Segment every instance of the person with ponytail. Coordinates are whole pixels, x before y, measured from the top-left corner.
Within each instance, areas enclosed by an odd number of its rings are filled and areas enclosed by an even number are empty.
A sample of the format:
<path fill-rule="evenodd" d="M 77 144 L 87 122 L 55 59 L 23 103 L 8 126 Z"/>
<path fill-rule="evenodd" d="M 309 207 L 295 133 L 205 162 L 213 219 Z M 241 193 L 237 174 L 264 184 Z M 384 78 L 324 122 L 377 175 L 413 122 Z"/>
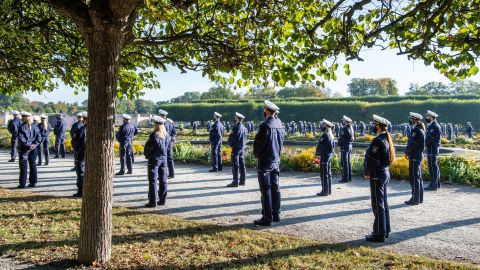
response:
<path fill-rule="evenodd" d="M 421 120 L 424 118 L 419 113 L 410 112 L 410 116 L 409 123 L 414 127 L 408 139 L 407 146 L 405 150 L 405 156 L 409 161 L 409 177 L 410 183 L 412 190 L 412 197 L 407 201 L 404 202 L 409 205 L 417 205 L 423 202 L 423 192 L 424 192 L 421 166 L 423 158 L 423 152 L 425 148 L 425 126 Z"/>
<path fill-rule="evenodd" d="M 47 116 L 43 113 L 40 117 L 41 121 L 38 125 L 39 129 L 40 129 L 41 141 L 39 150 L 38 155 L 38 162 L 37 166 L 41 166 L 42 164 L 42 154 L 46 155 L 45 156 L 45 161 L 44 165 L 48 165 L 49 163 L 50 156 L 49 147 L 49 135 L 52 129 L 52 128 L 50 124 L 47 120 Z"/>
<path fill-rule="evenodd" d="M 149 183 L 148 196 L 149 202 L 144 206 L 151 208 L 155 207 L 158 205 L 166 205 L 167 189 L 167 152 L 172 138 L 169 136 L 164 124 L 167 120 L 158 116 L 153 117 L 154 129 L 147 141 L 144 148 L 144 153 L 145 157 L 148 161 L 147 165 L 148 169 L 148 179 Z"/>
<path fill-rule="evenodd" d="M 323 133 L 320 138 L 318 144 L 316 148 L 315 158 L 319 160 L 320 166 L 320 174 L 322 186 L 322 191 L 316 194 L 319 196 L 327 196 L 331 194 L 331 187 L 332 183 L 331 174 L 331 163 L 332 155 L 334 147 L 334 139 L 333 134 L 331 129 L 334 125 L 330 121 L 323 119 L 320 124 L 320 128 Z"/>
<path fill-rule="evenodd" d="M 371 235 L 366 236 L 366 240 L 372 242 L 384 242 L 389 236 L 391 230 L 390 226 L 389 209 L 387 198 L 387 185 L 390 179 L 389 165 L 395 161 L 395 150 L 392 138 L 388 128 L 391 123 L 386 119 L 373 114 L 373 122 L 371 123 L 377 135 L 372 141 L 366 151 L 364 162 L 364 179 L 370 181 L 371 200 L 372 210 L 375 218 L 374 219 L 373 231 Z"/>

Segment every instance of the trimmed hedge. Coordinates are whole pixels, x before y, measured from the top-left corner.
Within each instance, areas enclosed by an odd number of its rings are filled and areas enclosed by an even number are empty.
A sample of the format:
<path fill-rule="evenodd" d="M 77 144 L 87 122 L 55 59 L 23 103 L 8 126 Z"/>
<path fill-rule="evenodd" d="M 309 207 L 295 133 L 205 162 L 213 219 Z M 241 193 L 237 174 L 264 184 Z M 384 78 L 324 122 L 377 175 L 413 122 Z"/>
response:
<path fill-rule="evenodd" d="M 310 121 L 320 121 L 324 118 L 333 121 L 338 121 L 345 114 L 357 121 L 371 121 L 371 114 L 377 114 L 385 117 L 394 123 L 402 123 L 407 122 L 409 113 L 411 111 L 417 112 L 423 115 L 427 109 L 433 110 L 440 115 L 439 122 L 449 122 L 463 124 L 470 120 L 475 128 L 480 126 L 480 99 L 461 100 L 457 99 L 444 100 L 432 99 L 423 101 L 407 100 L 395 102 L 375 102 L 353 101 L 337 101 L 293 102 L 280 101 L 275 103 L 280 107 L 280 117 L 284 122 L 301 120 Z M 167 110 L 174 120 L 181 121 L 203 121 L 211 119 L 214 111 L 221 113 L 224 119 L 233 119 L 235 112 L 239 112 L 245 115 L 247 121 L 252 120 L 258 121 L 263 119 L 263 103 L 250 102 L 244 103 L 208 103 L 168 104 L 162 105 L 162 109 Z"/>
<path fill-rule="evenodd" d="M 292 101 L 304 102 L 319 101 L 354 101 L 377 102 L 394 102 L 406 100 L 420 100 L 418 101 L 428 100 L 433 98 L 436 100 L 447 100 L 456 99 L 463 100 L 480 99 L 480 95 L 438 95 L 433 97 L 430 95 L 413 95 L 409 96 L 372 96 L 350 97 L 326 98 L 314 97 L 304 98 L 300 97 L 296 97 L 288 98 L 288 100 L 277 98 L 271 99 L 271 101 L 279 102 Z M 241 99 L 237 100 L 215 99 L 210 99 L 204 100 L 193 101 L 193 103 L 247 103 L 251 102 L 256 103 L 262 103 L 264 99 Z"/>

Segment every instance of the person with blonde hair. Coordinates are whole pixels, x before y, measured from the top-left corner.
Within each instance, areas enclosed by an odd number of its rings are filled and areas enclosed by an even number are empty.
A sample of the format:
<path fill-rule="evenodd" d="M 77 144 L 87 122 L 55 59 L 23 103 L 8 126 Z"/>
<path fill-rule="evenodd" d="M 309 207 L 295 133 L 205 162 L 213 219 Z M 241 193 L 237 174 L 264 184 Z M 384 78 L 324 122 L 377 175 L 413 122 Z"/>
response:
<path fill-rule="evenodd" d="M 171 140 L 171 139 L 164 125 L 167 120 L 158 116 L 153 117 L 154 129 L 150 135 L 145 145 L 144 152 L 145 157 L 148 161 L 147 165 L 148 169 L 148 179 L 149 183 L 148 196 L 149 202 L 144 206 L 151 208 L 155 207 L 158 205 L 166 205 L 167 189 L 167 153 Z"/>
<path fill-rule="evenodd" d="M 42 155 L 43 153 L 45 157 L 45 161 L 44 165 L 48 165 L 49 163 L 50 156 L 49 145 L 50 141 L 49 140 L 49 135 L 52 129 L 51 125 L 50 124 L 47 119 L 47 115 L 43 114 L 39 116 L 41 120 L 38 125 L 40 132 L 41 138 L 40 147 L 38 153 L 38 162 L 37 166 L 41 166 L 42 164 Z"/>
<path fill-rule="evenodd" d="M 373 231 L 371 235 L 366 236 L 366 240 L 372 242 L 384 242 L 389 236 L 391 230 L 390 226 L 389 209 L 387 198 L 387 185 L 390 179 L 389 165 L 395 161 L 395 150 L 391 134 L 388 130 L 388 126 L 392 124 L 386 119 L 373 114 L 373 122 L 371 123 L 377 135 L 370 144 L 365 154 L 364 165 L 364 179 L 369 180 L 370 182 L 371 202 L 374 219 Z"/>
<path fill-rule="evenodd" d="M 317 159 L 319 159 L 320 169 L 320 174 L 322 186 L 322 191 L 316 194 L 319 196 L 327 196 L 331 194 L 331 187 L 332 183 L 331 174 L 331 163 L 332 155 L 334 147 L 334 141 L 333 134 L 331 130 L 334 124 L 324 118 L 320 124 L 320 128 L 323 133 L 320 138 L 316 148 L 315 157 Z"/>
<path fill-rule="evenodd" d="M 423 192 L 424 192 L 422 176 L 422 168 L 421 168 L 423 157 L 423 152 L 425 148 L 425 126 L 422 121 L 423 117 L 419 113 L 410 112 L 410 116 L 409 123 L 414 127 L 408 139 L 407 145 L 405 151 L 405 156 L 409 161 L 409 177 L 410 183 L 412 190 L 412 197 L 407 201 L 405 201 L 405 204 L 412 205 L 417 205 L 423 202 Z"/>

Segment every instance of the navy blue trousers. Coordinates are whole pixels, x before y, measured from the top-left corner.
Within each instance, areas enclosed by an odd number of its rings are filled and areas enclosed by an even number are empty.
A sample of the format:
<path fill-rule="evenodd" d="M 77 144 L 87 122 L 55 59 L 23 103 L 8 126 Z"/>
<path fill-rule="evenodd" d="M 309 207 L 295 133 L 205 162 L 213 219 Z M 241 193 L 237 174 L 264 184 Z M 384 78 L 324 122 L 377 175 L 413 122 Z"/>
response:
<path fill-rule="evenodd" d="M 17 150 L 18 144 L 18 137 L 16 137 L 12 136 L 11 139 L 11 152 L 10 150 L 11 158 L 12 160 L 16 160 L 18 149 Z"/>
<path fill-rule="evenodd" d="M 65 142 L 65 137 L 63 136 L 56 136 L 55 141 L 55 145 L 54 149 L 55 153 L 55 157 L 58 158 L 60 154 L 62 158 L 65 158 L 65 153 L 66 153 L 65 149 L 65 145 L 64 140 Z"/>
<path fill-rule="evenodd" d="M 221 170 L 223 169 L 222 162 L 222 144 L 221 142 L 219 143 L 212 143 L 211 148 L 212 166 L 215 169 Z"/>
<path fill-rule="evenodd" d="M 170 142 L 170 143 L 167 149 L 167 157 L 168 175 L 170 177 L 174 177 L 174 171 L 173 148 L 173 142 Z"/>
<path fill-rule="evenodd" d="M 331 193 L 332 180 L 331 177 L 331 160 L 332 156 L 330 155 L 323 155 L 322 157 L 321 155 L 320 166 L 320 175 L 322 187 L 322 189 L 321 193 L 324 194 L 330 195 Z"/>
<path fill-rule="evenodd" d="M 431 181 L 430 186 L 434 188 L 434 189 L 439 188 L 440 188 L 441 184 L 440 178 L 441 174 L 440 173 L 440 169 L 438 163 L 438 148 L 428 148 L 427 151 L 427 157 L 429 173 L 431 178 Z"/>
<path fill-rule="evenodd" d="M 39 144 L 38 153 L 38 163 L 41 164 L 42 162 L 42 161 L 43 154 L 45 158 L 45 163 L 48 164 L 49 162 L 50 157 L 49 146 L 49 139 L 47 138 L 43 138 L 41 143 Z"/>
<path fill-rule="evenodd" d="M 132 170 L 132 156 L 133 148 L 132 144 L 128 143 L 122 143 L 119 145 L 120 151 L 120 166 L 121 166 L 120 170 L 121 172 L 125 172 L 125 167 L 127 168 L 128 172 L 131 172 Z"/>
<path fill-rule="evenodd" d="M 409 177 L 410 185 L 412 190 L 412 194 L 411 201 L 418 203 L 422 203 L 423 201 L 423 194 L 424 190 L 423 185 L 422 174 L 421 167 L 422 159 L 415 159 L 409 158 Z"/>
<path fill-rule="evenodd" d="M 166 203 L 167 193 L 167 160 L 165 159 L 148 160 L 148 178 L 149 184 L 148 195 L 149 203 L 152 205 L 162 204 L 162 205 Z"/>
<path fill-rule="evenodd" d="M 37 148 L 35 148 L 35 149 L 24 152 L 20 151 L 19 156 L 19 164 L 20 168 L 19 185 L 22 186 L 26 186 L 28 168 L 30 168 L 29 175 L 29 183 L 32 184 L 36 184 L 37 182 L 37 169 L 36 165 L 37 153 Z"/>
<path fill-rule="evenodd" d="M 341 149 L 341 160 L 343 173 L 342 178 L 343 181 L 351 181 L 352 179 L 352 171 L 351 156 L 352 146 L 351 144 L 347 147 L 349 148 Z"/>
<path fill-rule="evenodd" d="M 85 166 L 85 162 L 84 155 L 77 155 L 77 158 L 75 162 L 75 166 L 77 177 L 77 183 L 76 181 L 77 189 L 79 194 L 83 194 L 83 186 L 84 178 Z"/>
<path fill-rule="evenodd" d="M 273 215 L 280 215 L 281 197 L 279 186 L 279 176 L 280 172 L 278 168 L 269 171 L 257 170 L 259 186 L 261 194 L 262 210 L 263 221 L 264 220 L 271 223 L 273 219 Z"/>
<path fill-rule="evenodd" d="M 238 183 L 245 183 L 246 175 L 245 158 L 245 154 L 243 150 L 240 151 L 232 152 L 231 158 L 232 162 L 232 166 L 233 182 Z"/>
<path fill-rule="evenodd" d="M 387 237 L 391 230 L 390 226 L 390 222 L 389 209 L 387 198 L 387 185 L 390 179 L 390 175 L 388 167 L 387 168 L 376 170 L 376 175 L 370 175 L 371 179 L 370 181 L 371 201 L 372 209 L 375 219 L 374 217 L 373 231 L 372 236 Z"/>

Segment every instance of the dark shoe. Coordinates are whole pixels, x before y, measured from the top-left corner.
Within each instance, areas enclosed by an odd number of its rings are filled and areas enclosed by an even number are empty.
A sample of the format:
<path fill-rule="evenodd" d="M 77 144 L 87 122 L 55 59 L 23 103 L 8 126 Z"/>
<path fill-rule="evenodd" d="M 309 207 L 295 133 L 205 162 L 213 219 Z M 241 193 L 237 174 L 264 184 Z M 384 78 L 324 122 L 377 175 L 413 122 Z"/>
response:
<path fill-rule="evenodd" d="M 366 237 L 366 241 L 373 242 L 385 242 L 385 237 L 377 236 L 369 235 L 367 236 Z"/>
<path fill-rule="evenodd" d="M 43 165 L 48 166 L 50 164 L 47 162 Z"/>
<path fill-rule="evenodd" d="M 245 182 L 240 182 L 239 185 L 241 186 L 245 186 Z"/>
<path fill-rule="evenodd" d="M 407 201 L 405 201 L 405 204 L 410 205 L 416 205 L 420 204 L 411 200 Z"/>
<path fill-rule="evenodd" d="M 73 194 L 73 197 L 78 197 L 76 198 L 82 197 L 82 194 L 80 193 L 77 193 Z"/>
<path fill-rule="evenodd" d="M 173 176 L 167 176 L 167 179 L 173 179 L 175 177 Z"/>
<path fill-rule="evenodd" d="M 7 161 L 9 162 L 15 162 L 15 159 L 11 159 L 9 160 Z"/>
<path fill-rule="evenodd" d="M 218 171 L 223 171 L 223 168 L 220 168 L 219 166 Z"/>
<path fill-rule="evenodd" d="M 321 192 L 316 194 L 318 196 L 328 196 L 329 194 Z"/>
<path fill-rule="evenodd" d="M 280 216 L 278 215 L 273 215 L 273 220 L 272 218 L 273 222 L 280 222 Z"/>
<path fill-rule="evenodd" d="M 162 206 L 166 205 L 166 202 L 164 202 L 158 201 L 158 205 Z"/>
<path fill-rule="evenodd" d="M 240 185 L 238 183 L 234 182 L 231 183 L 226 186 L 229 187 L 237 187 Z"/>
<path fill-rule="evenodd" d="M 156 206 L 156 205 L 151 203 L 147 203 L 146 205 L 145 203 L 145 207 L 150 208 L 155 208 Z"/>
<path fill-rule="evenodd" d="M 428 187 L 424 188 L 424 190 L 432 191 L 436 191 L 438 189 L 431 186 L 426 186 Z"/>
<path fill-rule="evenodd" d="M 254 225 L 259 226 L 271 226 L 271 222 L 269 222 L 265 220 L 262 218 L 263 219 L 256 220 L 254 221 Z"/>
<path fill-rule="evenodd" d="M 37 163 L 36 167 L 37 165 L 37 167 L 42 166 L 42 163 Z"/>
<path fill-rule="evenodd" d="M 346 180 L 342 180 L 338 181 L 338 183 L 348 183 L 348 181 Z"/>
<path fill-rule="evenodd" d="M 31 183 L 27 185 L 29 186 L 27 187 L 36 187 L 36 184 Z"/>
<path fill-rule="evenodd" d="M 58 156 L 54 156 L 54 159 L 58 159 L 59 157 Z"/>
<path fill-rule="evenodd" d="M 130 175 L 134 173 L 132 171 L 127 171 L 129 172 L 125 173 Z"/>
<path fill-rule="evenodd" d="M 218 172 L 218 170 L 214 168 L 213 168 L 208 171 L 209 172 Z"/>
<path fill-rule="evenodd" d="M 119 172 L 114 175 L 122 175 L 126 174 L 122 171 Z"/>
<path fill-rule="evenodd" d="M 74 167 L 69 170 L 71 171 L 75 171 L 77 169 Z"/>
<path fill-rule="evenodd" d="M 18 185 L 17 188 L 22 189 L 26 188 L 25 187 L 24 185 Z"/>

